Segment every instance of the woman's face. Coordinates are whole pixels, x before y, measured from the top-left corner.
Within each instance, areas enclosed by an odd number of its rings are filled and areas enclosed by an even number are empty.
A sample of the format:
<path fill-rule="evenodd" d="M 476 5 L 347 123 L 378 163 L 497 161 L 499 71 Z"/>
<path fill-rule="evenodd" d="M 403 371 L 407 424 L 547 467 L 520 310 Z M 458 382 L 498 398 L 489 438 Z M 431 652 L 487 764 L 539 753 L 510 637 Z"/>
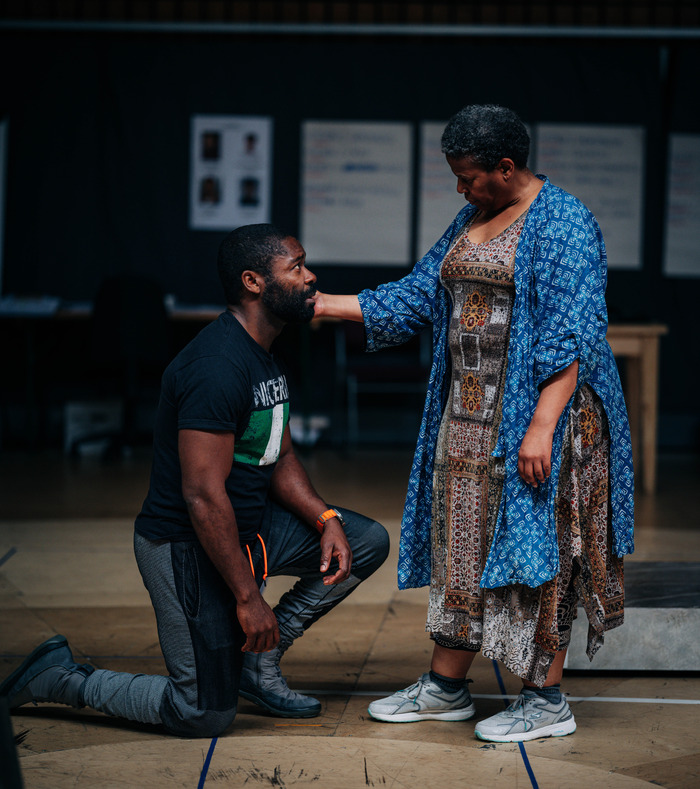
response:
<path fill-rule="evenodd" d="M 503 170 L 498 165 L 493 171 L 488 171 L 468 157 L 462 158 L 455 158 L 447 156 L 447 161 L 457 179 L 457 192 L 464 195 L 466 201 L 483 211 L 499 210 L 510 198 L 507 189 L 506 182 L 503 177 Z"/>

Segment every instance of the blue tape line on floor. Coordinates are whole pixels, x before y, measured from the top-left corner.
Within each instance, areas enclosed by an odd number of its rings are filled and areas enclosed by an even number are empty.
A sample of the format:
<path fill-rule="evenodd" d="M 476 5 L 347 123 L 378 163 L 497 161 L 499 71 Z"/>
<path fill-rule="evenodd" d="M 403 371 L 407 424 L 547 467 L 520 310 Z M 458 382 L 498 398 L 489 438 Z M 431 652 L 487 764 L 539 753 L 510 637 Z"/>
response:
<path fill-rule="evenodd" d="M 538 784 L 531 766 L 523 743 L 519 742 L 518 744 L 521 756 L 532 785 L 533 789 L 539 789 Z M 505 708 L 509 706 L 508 697 L 497 662 L 498 661 L 492 660 L 492 664 L 496 675 L 497 680 L 503 699 Z"/>
<path fill-rule="evenodd" d="M 205 783 L 208 771 L 213 754 L 218 738 L 213 738 L 210 745 L 201 773 L 197 789 L 202 789 Z"/>
<path fill-rule="evenodd" d="M 12 547 L 1 559 L 0 557 L 0 566 L 1 566 L 7 561 L 15 554 L 17 553 L 17 551 L 16 547 Z"/>

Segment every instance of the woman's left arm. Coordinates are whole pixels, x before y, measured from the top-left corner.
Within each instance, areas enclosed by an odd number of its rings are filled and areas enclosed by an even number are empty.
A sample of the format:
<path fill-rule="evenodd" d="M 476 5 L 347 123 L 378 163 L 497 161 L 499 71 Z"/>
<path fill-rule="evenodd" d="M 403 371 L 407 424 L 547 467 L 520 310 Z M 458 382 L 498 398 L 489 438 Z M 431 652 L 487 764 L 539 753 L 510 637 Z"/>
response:
<path fill-rule="evenodd" d="M 551 472 L 551 460 L 553 437 L 556 426 L 564 408 L 575 390 L 578 376 L 579 364 L 577 359 L 567 367 L 555 373 L 541 385 L 538 402 L 530 424 L 521 444 L 518 457 L 518 472 L 523 480 L 534 487 L 548 478 Z"/>
<path fill-rule="evenodd" d="M 587 380 L 595 366 L 604 343 L 607 329 L 607 311 L 605 301 L 606 271 L 606 253 L 600 229 L 592 214 L 577 199 L 563 193 L 561 201 L 552 206 L 553 215 L 540 232 L 534 266 L 535 307 L 534 314 L 536 337 L 534 349 L 534 383 L 539 390 L 556 373 L 571 365 L 575 358 L 579 360 L 579 384 Z"/>
<path fill-rule="evenodd" d="M 539 391 L 535 408 L 518 453 L 518 472 L 525 482 L 535 487 L 550 476 L 552 447 L 555 430 L 563 411 L 577 387 L 588 379 L 596 363 L 606 333 L 607 315 L 604 296 L 605 288 L 606 258 L 602 234 L 592 214 L 575 198 L 559 191 L 549 205 L 552 220 L 541 227 L 534 272 L 536 341 L 533 350 L 533 384 Z"/>

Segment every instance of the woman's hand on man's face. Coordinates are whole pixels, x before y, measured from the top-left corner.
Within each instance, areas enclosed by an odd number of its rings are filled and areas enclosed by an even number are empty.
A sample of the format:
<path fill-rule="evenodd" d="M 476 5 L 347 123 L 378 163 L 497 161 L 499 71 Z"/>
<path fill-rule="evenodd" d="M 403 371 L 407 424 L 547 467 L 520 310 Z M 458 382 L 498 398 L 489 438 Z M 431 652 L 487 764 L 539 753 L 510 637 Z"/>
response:
<path fill-rule="evenodd" d="M 323 293 L 317 290 L 316 291 L 313 298 L 314 302 L 314 317 L 317 318 L 323 316 Z"/>

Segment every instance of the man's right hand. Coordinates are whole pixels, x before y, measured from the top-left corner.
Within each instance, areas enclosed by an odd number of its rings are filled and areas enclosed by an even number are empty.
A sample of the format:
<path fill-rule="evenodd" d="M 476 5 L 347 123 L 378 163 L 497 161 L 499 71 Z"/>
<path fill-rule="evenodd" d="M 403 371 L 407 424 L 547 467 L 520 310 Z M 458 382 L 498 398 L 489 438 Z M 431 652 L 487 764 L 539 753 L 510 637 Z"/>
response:
<path fill-rule="evenodd" d="M 320 569 L 321 573 L 327 572 L 334 557 L 338 562 L 338 570 L 333 574 L 324 576 L 323 581 L 325 585 L 337 584 L 347 579 L 350 575 L 352 563 L 352 551 L 346 537 L 344 530 L 336 518 L 332 518 L 325 524 L 320 542 L 321 552 L 321 562 Z"/>
<path fill-rule="evenodd" d="M 237 616 L 246 638 L 242 651 L 263 652 L 274 648 L 280 640 L 276 618 L 260 593 L 249 563 L 240 544 L 235 514 L 226 490 L 226 480 L 234 458 L 235 437 L 233 433 L 184 429 L 179 431 L 178 446 L 182 472 L 183 493 L 194 529 L 202 546 L 237 600 Z"/>
<path fill-rule="evenodd" d="M 273 612 L 262 596 L 259 594 L 247 602 L 237 604 L 237 614 L 239 622 L 246 636 L 246 641 L 241 651 L 258 653 L 268 651 L 276 647 L 279 642 L 279 631 L 277 621 Z"/>

